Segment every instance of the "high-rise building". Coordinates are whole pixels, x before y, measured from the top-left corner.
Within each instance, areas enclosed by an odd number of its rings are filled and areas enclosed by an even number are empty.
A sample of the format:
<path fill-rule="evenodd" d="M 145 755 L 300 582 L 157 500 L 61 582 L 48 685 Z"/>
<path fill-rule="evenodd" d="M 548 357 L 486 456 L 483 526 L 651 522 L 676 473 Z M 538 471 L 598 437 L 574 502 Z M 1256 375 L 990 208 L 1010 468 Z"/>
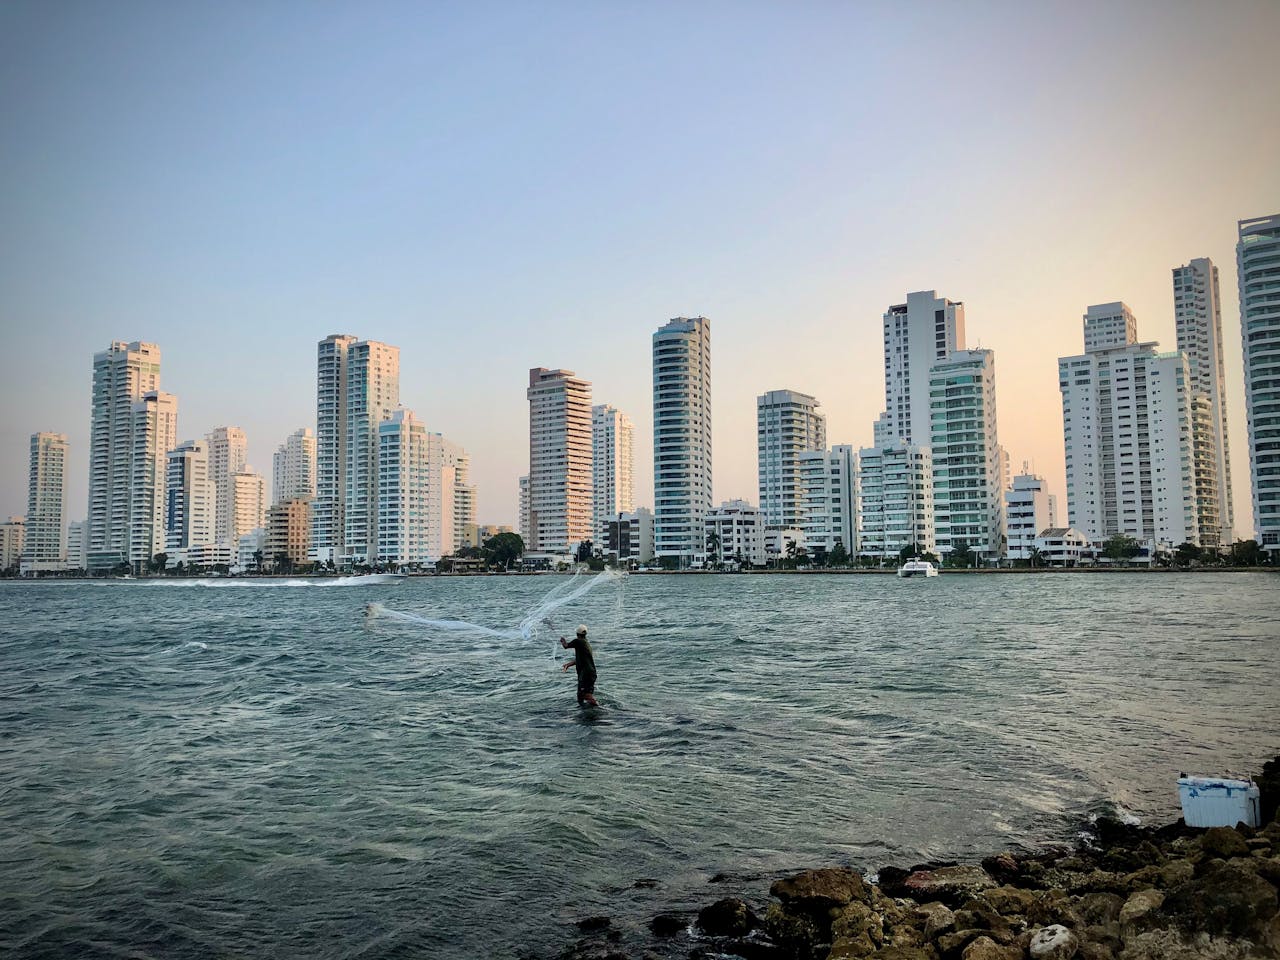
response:
<path fill-rule="evenodd" d="M 265 477 L 251 469 L 245 469 L 231 476 L 232 498 L 232 508 L 230 534 L 232 542 L 238 543 L 241 538 L 253 531 L 265 528 L 267 506 L 268 506 Z"/>
<path fill-rule="evenodd" d="M 628 513 L 634 511 L 634 473 L 633 428 L 630 418 L 610 405 L 597 405 L 592 408 L 592 537 L 597 545 L 604 545 L 608 535 L 608 523 L 620 513 Z"/>
<path fill-rule="evenodd" d="M 982 559 L 995 560 L 1003 556 L 1005 535 L 1004 500 L 1005 454 L 997 439 L 994 353 L 990 350 L 957 350 L 930 368 L 929 393 L 932 410 L 932 455 L 935 534 L 938 550 L 944 556 L 965 545 Z"/>
<path fill-rule="evenodd" d="M 768 527 L 800 527 L 803 523 L 800 456 L 805 451 L 826 451 L 826 417 L 818 411 L 819 402 L 812 396 L 790 390 L 773 390 L 757 396 L 758 483 L 760 508 Z"/>
<path fill-rule="evenodd" d="M 446 556 L 456 555 L 474 524 L 474 489 L 469 483 L 469 456 L 460 446 L 426 429 L 410 410 L 400 408 L 379 425 L 379 470 L 380 482 L 377 559 L 402 564 L 431 564 Z"/>
<path fill-rule="evenodd" d="M 798 457 L 801 491 L 801 524 L 807 549 L 812 553 L 822 552 L 828 555 L 840 544 L 851 558 L 857 554 L 856 454 L 852 445 L 833 445 L 830 450 L 813 450 L 800 453 Z"/>
<path fill-rule="evenodd" d="M 519 477 L 518 484 L 519 489 L 518 496 L 518 532 L 527 549 L 532 540 L 530 521 L 529 475 Z"/>
<path fill-rule="evenodd" d="M 165 550 L 165 528 L 164 524 L 167 454 L 177 443 L 177 400 L 173 395 L 159 391 L 148 391 L 132 405 L 133 425 L 132 429 L 133 447 L 130 480 L 130 522 L 127 560 L 137 571 Z"/>
<path fill-rule="evenodd" d="M 273 502 L 279 503 L 298 498 L 314 498 L 316 494 L 316 437 L 310 428 L 301 428 L 289 436 L 273 455 L 273 483 L 272 494 Z"/>
<path fill-rule="evenodd" d="M 529 508 L 530 542 L 526 543 L 527 553 L 566 554 L 580 542 L 591 538 L 592 494 L 592 447 L 591 384 L 567 369 L 532 368 L 529 372 L 528 398 L 530 431 Z"/>
<path fill-rule="evenodd" d="M 214 542 L 214 490 L 210 474 L 208 441 L 184 441 L 167 453 L 165 528 L 166 526 L 166 551 L 172 564 L 179 562 L 191 563 L 192 552 Z"/>
<path fill-rule="evenodd" d="M 318 342 L 317 353 L 316 498 L 313 504 L 311 558 L 322 562 L 337 562 L 344 554 L 345 512 L 345 468 L 347 449 L 347 360 L 349 348 L 357 340 L 355 336 L 334 334 Z"/>
<path fill-rule="evenodd" d="M 1005 493 L 1005 510 L 1008 542 L 1007 557 L 1011 560 L 1031 560 L 1036 538 L 1044 531 L 1055 526 L 1050 504 L 1050 498 L 1043 477 L 1029 473 L 1027 465 L 1023 464 L 1023 473 L 1013 478 L 1012 488 Z"/>
<path fill-rule="evenodd" d="M 1270 552 L 1280 551 L 1280 214 L 1240 221 L 1238 225 L 1237 259 L 1242 342 L 1251 471 L 1254 520 L 1257 543 Z"/>
<path fill-rule="evenodd" d="M 379 486 L 378 467 L 379 426 L 399 407 L 399 348 L 375 341 L 357 341 L 348 347 L 346 361 L 346 453 L 344 471 L 345 500 L 344 505 L 344 563 L 372 562 L 376 559 Z"/>
<path fill-rule="evenodd" d="M 858 555 L 882 559 L 896 559 L 904 547 L 920 553 L 933 553 L 936 549 L 934 511 L 932 454 L 930 446 L 894 444 L 883 447 L 862 448 L 859 452 L 858 499 L 861 505 L 858 530 Z"/>
<path fill-rule="evenodd" d="M 704 519 L 712 506 L 712 415 L 710 322 L 706 317 L 672 319 L 652 335 L 655 517 L 655 551 L 657 558 L 686 567 L 705 553 Z"/>
<path fill-rule="evenodd" d="M 234 543 L 246 530 L 233 531 L 236 495 L 234 477 L 247 469 L 247 440 L 244 430 L 235 426 L 216 427 L 206 438 L 208 447 L 209 473 L 214 493 L 214 536 L 216 541 L 223 544 Z"/>
<path fill-rule="evenodd" d="M 295 497 L 276 503 L 268 508 L 266 527 L 266 545 L 264 549 L 267 561 L 278 571 L 283 567 L 291 567 L 308 562 L 311 528 L 311 500 L 307 497 Z"/>
<path fill-rule="evenodd" d="M 68 453 L 68 442 L 65 434 L 41 432 L 32 435 L 30 445 L 28 504 L 25 528 L 25 539 L 20 565 L 22 574 L 65 570 L 67 565 L 64 518 L 65 508 L 65 477 Z"/>
<path fill-rule="evenodd" d="M 7 520 L 0 524 L 0 571 L 19 570 L 25 537 L 25 518 L 21 516 L 10 516 Z"/>
<path fill-rule="evenodd" d="M 67 557 L 68 569 L 74 571 L 82 571 L 87 569 L 86 541 L 87 531 L 87 521 L 71 521 L 67 526 Z"/>
<path fill-rule="evenodd" d="M 878 447 L 900 444 L 929 445 L 931 438 L 931 420 L 929 376 L 932 364 L 965 347 L 965 317 L 963 304 L 938 297 L 934 290 L 909 293 L 906 303 L 891 306 L 883 317 L 884 370 L 886 408 L 874 425 L 874 445 Z"/>
<path fill-rule="evenodd" d="M 1136 342 L 1136 323 L 1124 303 L 1090 307 L 1085 319 L 1086 354 L 1059 359 L 1059 384 L 1062 397 L 1069 525 L 1095 542 L 1119 535 L 1172 547 L 1185 542 L 1199 543 L 1201 501 L 1196 488 L 1192 435 L 1192 402 L 1187 361 L 1181 353 L 1158 353 L 1156 343 Z"/>
<path fill-rule="evenodd" d="M 131 554 L 130 537 L 133 503 L 132 492 L 135 452 L 134 436 L 135 418 L 134 404 L 145 394 L 159 389 L 161 355 L 159 347 L 152 343 L 115 341 L 107 350 L 94 355 L 90 450 L 89 455 L 89 492 L 86 543 L 86 562 L 91 570 L 109 569 L 127 560 Z"/>
<path fill-rule="evenodd" d="M 1200 533 L 1200 544 L 1209 547 L 1228 544 L 1234 542 L 1234 516 L 1227 417 L 1218 268 L 1207 258 L 1197 258 L 1172 271 L 1177 348 L 1187 357 L 1193 393 L 1205 399 L 1197 408 L 1193 437 L 1196 450 L 1197 485 L 1206 508 L 1216 503 L 1218 530 L 1203 528 Z"/>

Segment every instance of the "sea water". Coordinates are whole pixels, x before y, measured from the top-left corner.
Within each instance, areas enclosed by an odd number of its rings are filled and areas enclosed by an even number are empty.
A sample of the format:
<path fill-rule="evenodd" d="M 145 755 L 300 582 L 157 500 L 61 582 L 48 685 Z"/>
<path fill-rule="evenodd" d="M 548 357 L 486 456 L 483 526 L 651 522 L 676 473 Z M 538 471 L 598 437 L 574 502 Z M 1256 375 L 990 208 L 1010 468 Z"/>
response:
<path fill-rule="evenodd" d="M 591 582 L 552 577 L 426 578 L 380 587 L 211 581 L 218 589 L 147 582 L 0 583 L 0 954 L 22 956 L 339 957 L 555 955 L 585 915 L 609 914 L 627 943 L 657 911 L 692 909 L 725 895 L 764 896 L 771 876 L 802 867 L 846 862 L 867 869 L 1070 840 L 1088 815 L 1106 811 L 1157 821 L 1178 816 L 1177 773 L 1248 772 L 1279 751 L 1280 615 L 1276 577 L 1264 574 L 1133 575 L 945 576 L 922 582 L 875 576 L 653 576 L 598 583 L 531 622 L 538 608 Z M 604 710 L 582 714 L 556 638 L 589 625 Z"/>

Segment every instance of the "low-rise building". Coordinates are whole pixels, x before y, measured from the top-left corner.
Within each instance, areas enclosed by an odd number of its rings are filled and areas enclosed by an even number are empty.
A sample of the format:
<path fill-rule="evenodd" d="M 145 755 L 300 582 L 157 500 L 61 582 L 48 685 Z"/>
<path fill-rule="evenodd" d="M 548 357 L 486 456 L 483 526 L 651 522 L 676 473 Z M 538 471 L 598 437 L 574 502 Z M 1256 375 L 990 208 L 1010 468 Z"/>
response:
<path fill-rule="evenodd" d="M 1044 478 L 1027 472 L 1024 463 L 1024 472 L 1014 478 L 1012 488 L 1004 494 L 1007 531 L 1007 557 L 1011 560 L 1030 560 L 1039 532 L 1054 526 L 1054 520 Z"/>
<path fill-rule="evenodd" d="M 1094 554 L 1091 545 L 1085 534 L 1071 528 L 1047 528 L 1034 538 L 1033 546 L 1040 556 L 1036 563 L 1045 566 L 1059 566 L 1070 567 L 1080 565 L 1082 560 L 1090 560 Z"/>
<path fill-rule="evenodd" d="M 640 508 L 634 511 L 620 513 L 606 521 L 606 538 L 602 548 L 603 553 L 621 563 L 635 562 L 641 564 L 651 563 L 654 558 L 653 512 L 646 508 Z"/>
<path fill-rule="evenodd" d="M 764 517 L 761 511 L 744 500 L 737 499 L 725 502 L 708 512 L 704 519 L 703 552 L 695 558 L 695 562 L 735 562 L 741 565 L 759 566 L 766 563 Z"/>
<path fill-rule="evenodd" d="M 19 566 L 25 542 L 25 518 L 21 516 L 10 516 L 6 521 L 0 524 L 0 571 L 17 570 Z"/>

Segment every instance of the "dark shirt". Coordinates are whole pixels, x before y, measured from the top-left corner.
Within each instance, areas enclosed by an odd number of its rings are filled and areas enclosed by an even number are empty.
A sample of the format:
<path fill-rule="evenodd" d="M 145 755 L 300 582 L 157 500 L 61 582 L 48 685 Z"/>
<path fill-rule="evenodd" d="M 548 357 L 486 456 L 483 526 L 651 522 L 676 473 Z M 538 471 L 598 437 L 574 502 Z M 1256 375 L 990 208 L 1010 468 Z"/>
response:
<path fill-rule="evenodd" d="M 585 637 L 576 637 L 567 643 L 567 648 L 575 650 L 575 664 L 577 673 L 579 677 L 589 674 L 594 675 L 596 670 L 592 648 Z"/>

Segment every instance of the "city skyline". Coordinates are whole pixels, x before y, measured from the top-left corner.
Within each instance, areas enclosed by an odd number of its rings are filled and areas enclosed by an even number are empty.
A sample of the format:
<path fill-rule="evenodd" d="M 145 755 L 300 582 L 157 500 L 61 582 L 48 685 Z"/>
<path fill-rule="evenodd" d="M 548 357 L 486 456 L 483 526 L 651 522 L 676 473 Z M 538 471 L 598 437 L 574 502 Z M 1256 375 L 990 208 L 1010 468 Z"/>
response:
<path fill-rule="evenodd" d="M 1204 256 L 1220 268 L 1235 527 L 1240 537 L 1252 532 L 1235 264 L 1236 222 L 1280 209 L 1280 106 L 1229 68 L 1264 55 L 1280 15 L 1268 5 L 1239 3 L 1230 12 L 1129 10 L 940 11 L 923 23 L 893 12 L 820 10 L 802 20 L 762 8 L 734 18 L 723 53 L 700 42 L 728 24 L 727 8 L 668 12 L 684 30 L 630 12 L 553 13 L 527 38 L 549 63 L 564 51 L 568 65 L 535 70 L 527 93 L 485 53 L 472 65 L 445 56 L 439 77 L 464 80 L 463 111 L 439 104 L 423 52 L 386 32 L 386 18 L 337 13 L 328 30 L 387 52 L 383 68 L 355 69 L 329 117 L 313 110 L 333 89 L 321 66 L 340 40 L 322 28 L 290 41 L 298 80 L 282 78 L 272 65 L 291 18 L 269 10 L 253 15 L 264 40 L 244 48 L 237 74 L 218 68 L 217 43 L 244 26 L 233 17 L 124 8 L 104 47 L 95 18 L 13 5 L 3 15 L 6 54 L 18 79 L 0 98 L 14 135 L 3 156 L 2 197 L 17 244 L 0 263 L 0 315 L 20 354 L 41 357 L 4 377 L 0 431 L 0 516 L 24 513 L 29 436 L 48 430 L 68 435 L 67 520 L 85 520 L 90 402 L 86 375 L 93 353 L 114 340 L 156 342 L 165 352 L 164 389 L 181 398 L 180 440 L 232 423 L 244 428 L 256 467 L 299 427 L 314 426 L 314 343 L 343 329 L 402 348 L 403 404 L 471 452 L 481 522 L 517 525 L 516 478 L 528 470 L 524 374 L 536 362 L 574 369 L 635 423 L 637 505 L 652 505 L 649 335 L 671 316 L 708 316 L 716 325 L 714 502 L 756 497 L 755 396 L 784 388 L 816 396 L 828 418 L 828 442 L 865 446 L 883 405 L 878 344 L 883 313 L 911 292 L 931 289 L 965 305 L 970 345 L 996 351 L 1001 442 L 1016 464 L 1028 460 L 1066 507 L 1056 359 L 1079 352 L 1080 318 L 1088 305 L 1122 300 L 1135 311 L 1143 338 L 1176 349 L 1171 271 Z M 912 49 L 923 65 L 908 81 L 883 81 L 895 55 Z M 453 40 L 479 41 L 480 22 L 456 12 L 442 18 Z M 1180 111 L 1150 109 L 1161 102 L 1199 108 L 1200 134 L 1182 144 Z M 512 41 L 533 17 L 508 9 L 493 29 Z M 415 13 L 403 33 L 418 40 L 437 20 Z M 667 77 L 640 53 L 660 37 Z M 953 73 L 945 51 L 965 45 L 964 71 Z M 603 75 L 599 91 L 581 89 L 582 68 Z M 1005 87 L 1008 70 L 1028 78 L 1021 94 Z M 304 116 L 286 133 L 279 123 L 296 105 Z M 315 151 L 347 130 L 355 144 Z M 455 148 L 437 151 L 437 136 L 453 132 Z M 188 101 L 218 108 L 198 120 Z M 742 62 L 744 44 L 769 56 Z"/>

